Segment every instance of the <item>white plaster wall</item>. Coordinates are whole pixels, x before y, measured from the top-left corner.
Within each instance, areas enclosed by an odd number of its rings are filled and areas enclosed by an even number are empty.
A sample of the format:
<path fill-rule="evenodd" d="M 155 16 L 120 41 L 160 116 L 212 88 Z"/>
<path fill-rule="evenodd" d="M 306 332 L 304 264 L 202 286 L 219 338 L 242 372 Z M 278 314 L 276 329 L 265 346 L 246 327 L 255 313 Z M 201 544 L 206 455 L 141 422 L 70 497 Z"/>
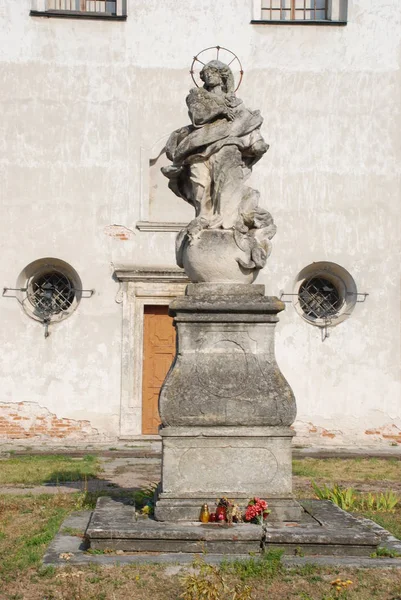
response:
<path fill-rule="evenodd" d="M 292 292 L 296 274 L 310 262 L 326 260 L 340 264 L 352 274 L 359 290 L 370 295 L 322 344 L 319 330 L 304 322 L 290 304 L 277 327 L 277 358 L 297 396 L 299 441 L 323 444 L 401 443 L 400 374 L 400 78 L 399 74 L 401 9 L 400 0 L 349 0 L 347 27 L 251 25 L 252 1 L 239 0 L 164 0 L 128 0 L 128 20 L 124 22 L 29 17 L 30 0 L 0 1 L 0 166 L 2 207 L 0 285 L 13 286 L 22 267 L 41 256 L 54 256 L 71 264 L 78 272 L 85 288 L 96 288 L 96 295 L 82 302 L 72 317 L 54 327 L 46 341 L 39 325 L 25 316 L 15 300 L 1 299 L 0 356 L 0 402 L 35 402 L 61 417 L 89 420 L 100 436 L 117 436 L 120 407 L 121 306 L 115 303 L 117 285 L 112 279 L 113 265 L 174 266 L 174 233 L 140 232 L 134 226 L 141 217 L 145 173 L 141 172 L 144 149 L 150 149 L 170 131 L 188 122 L 185 97 L 191 83 L 188 72 L 193 55 L 205 47 L 220 44 L 239 54 L 246 73 L 238 95 L 252 108 L 260 108 L 265 120 L 263 131 L 272 148 L 254 170 L 253 181 L 279 227 L 272 255 L 260 279 L 269 293 Z M 123 227 L 126 239 L 116 236 L 115 224 Z"/>

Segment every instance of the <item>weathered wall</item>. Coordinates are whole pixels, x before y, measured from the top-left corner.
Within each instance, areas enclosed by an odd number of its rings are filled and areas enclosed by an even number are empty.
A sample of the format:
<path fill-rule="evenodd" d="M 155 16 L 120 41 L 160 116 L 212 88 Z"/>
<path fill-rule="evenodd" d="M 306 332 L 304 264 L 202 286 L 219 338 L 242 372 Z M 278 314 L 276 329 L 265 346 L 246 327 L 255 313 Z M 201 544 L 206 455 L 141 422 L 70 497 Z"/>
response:
<path fill-rule="evenodd" d="M 290 304 L 277 329 L 277 358 L 298 399 L 298 442 L 319 444 L 401 443 L 400 374 L 400 90 L 400 40 L 401 6 L 398 0 L 350 0 L 347 27 L 250 25 L 252 2 L 225 0 L 218 1 L 129 0 L 127 22 L 34 18 L 29 16 L 30 0 L 22 0 L 1 5 L 0 139 L 2 286 L 13 286 L 21 270 L 33 260 L 50 255 L 66 261 L 77 270 L 85 287 L 97 290 L 93 298 L 82 300 L 75 314 L 53 328 L 51 336 L 45 340 L 39 324 L 26 317 L 15 299 L 1 299 L 0 358 L 0 403 L 2 417 L 0 435 L 17 436 L 19 416 L 25 423 L 21 437 L 54 438 L 55 427 L 68 439 L 106 440 L 118 435 L 121 379 L 121 306 L 114 302 L 118 286 L 112 278 L 113 265 L 174 266 L 174 233 L 139 232 L 134 225 L 143 218 L 145 176 L 140 164 L 171 130 L 188 122 L 184 98 L 191 83 L 188 72 L 192 56 L 204 47 L 220 44 L 239 54 L 246 72 L 239 95 L 250 108 L 260 108 L 265 118 L 263 133 L 272 148 L 254 171 L 253 182 L 261 191 L 262 203 L 272 212 L 278 227 L 273 253 L 260 279 L 269 293 L 292 292 L 296 273 L 313 261 L 331 260 L 349 270 L 359 290 L 370 294 L 323 344 L 318 329 L 304 322 Z"/>

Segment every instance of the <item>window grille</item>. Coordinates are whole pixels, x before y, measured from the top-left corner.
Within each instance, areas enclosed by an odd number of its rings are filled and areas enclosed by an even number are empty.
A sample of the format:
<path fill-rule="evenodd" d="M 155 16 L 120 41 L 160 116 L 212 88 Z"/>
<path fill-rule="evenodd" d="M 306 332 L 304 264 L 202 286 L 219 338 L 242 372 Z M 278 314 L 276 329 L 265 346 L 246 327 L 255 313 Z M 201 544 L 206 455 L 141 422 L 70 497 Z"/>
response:
<path fill-rule="evenodd" d="M 310 20 L 315 21 L 328 20 L 328 0 L 262 0 L 262 20 L 285 21 L 305 21 Z"/>
<path fill-rule="evenodd" d="M 310 319 L 329 319 L 338 314 L 345 300 L 331 280 L 321 277 L 314 277 L 304 281 L 299 290 L 298 295 L 300 306 L 306 317 Z"/>
<path fill-rule="evenodd" d="M 73 302 L 75 297 L 75 292 L 73 284 L 67 276 L 57 271 L 50 271 L 33 277 L 28 287 L 28 298 L 34 309 L 37 315 L 44 319 L 50 319 L 54 316 L 69 309 Z"/>
<path fill-rule="evenodd" d="M 116 15 L 117 5 L 117 0 L 46 0 L 46 10 L 65 11 L 88 13 L 104 14 L 111 15 Z"/>

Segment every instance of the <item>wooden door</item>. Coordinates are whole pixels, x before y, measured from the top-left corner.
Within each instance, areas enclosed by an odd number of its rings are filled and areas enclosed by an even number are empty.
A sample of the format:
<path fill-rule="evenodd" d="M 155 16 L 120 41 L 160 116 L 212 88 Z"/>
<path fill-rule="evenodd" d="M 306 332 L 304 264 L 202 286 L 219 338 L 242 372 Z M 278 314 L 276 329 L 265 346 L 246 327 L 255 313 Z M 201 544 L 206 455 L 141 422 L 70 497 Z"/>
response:
<path fill-rule="evenodd" d="M 175 331 L 172 318 L 168 314 L 168 306 L 144 306 L 144 342 L 143 367 L 142 412 L 142 433 L 149 435 L 157 434 L 160 421 L 158 409 L 158 398 L 160 389 L 175 356 Z"/>

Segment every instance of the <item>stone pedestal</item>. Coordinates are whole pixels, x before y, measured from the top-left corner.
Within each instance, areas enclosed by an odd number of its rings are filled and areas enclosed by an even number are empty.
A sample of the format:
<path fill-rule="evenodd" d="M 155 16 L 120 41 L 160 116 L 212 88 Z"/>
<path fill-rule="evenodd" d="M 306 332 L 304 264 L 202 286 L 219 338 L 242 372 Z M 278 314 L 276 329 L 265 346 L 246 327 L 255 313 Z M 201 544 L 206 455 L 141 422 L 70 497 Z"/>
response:
<path fill-rule="evenodd" d="M 173 301 L 170 308 L 177 330 L 177 352 L 176 359 L 162 387 L 159 403 L 163 426 L 161 430 L 163 446 L 162 479 L 155 511 L 155 519 L 163 521 L 198 520 L 201 505 L 206 502 L 213 507 L 217 498 L 225 495 L 244 507 L 250 497 L 259 496 L 268 500 L 272 519 L 293 521 L 300 519 L 301 507 L 292 497 L 291 454 L 292 425 L 296 412 L 295 400 L 291 389 L 278 368 L 274 355 L 274 328 L 284 304 L 277 299 L 264 296 L 264 285 L 210 284 L 189 284 L 186 296 Z"/>
<path fill-rule="evenodd" d="M 206 503 L 211 507 L 215 506 L 216 499 L 225 496 L 233 500 L 241 506 L 245 506 L 250 497 L 257 496 L 268 500 L 271 513 L 268 520 L 297 520 L 300 516 L 300 507 L 292 498 L 292 486 L 291 443 L 293 433 L 289 428 L 269 427 L 206 427 L 176 428 L 168 427 L 162 430 L 163 452 L 162 490 L 159 494 L 156 510 L 156 518 L 163 521 L 198 520 L 201 505 Z"/>

